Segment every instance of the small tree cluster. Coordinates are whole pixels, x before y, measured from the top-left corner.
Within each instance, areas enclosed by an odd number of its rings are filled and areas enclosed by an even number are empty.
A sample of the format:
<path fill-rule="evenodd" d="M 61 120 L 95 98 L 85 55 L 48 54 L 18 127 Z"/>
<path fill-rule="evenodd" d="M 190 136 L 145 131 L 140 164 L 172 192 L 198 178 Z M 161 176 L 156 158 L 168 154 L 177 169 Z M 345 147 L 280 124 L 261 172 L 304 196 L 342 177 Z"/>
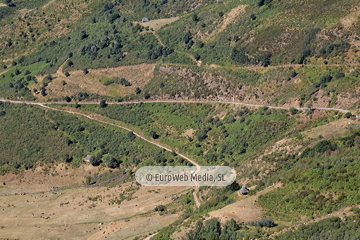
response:
<path fill-rule="evenodd" d="M 276 225 L 273 219 L 266 217 L 262 219 L 257 221 L 251 222 L 250 221 L 250 225 L 252 225 L 258 227 L 275 227 Z"/>
<path fill-rule="evenodd" d="M 166 206 L 162 205 L 157 205 L 154 210 L 157 211 L 161 211 L 159 212 L 166 211 Z"/>

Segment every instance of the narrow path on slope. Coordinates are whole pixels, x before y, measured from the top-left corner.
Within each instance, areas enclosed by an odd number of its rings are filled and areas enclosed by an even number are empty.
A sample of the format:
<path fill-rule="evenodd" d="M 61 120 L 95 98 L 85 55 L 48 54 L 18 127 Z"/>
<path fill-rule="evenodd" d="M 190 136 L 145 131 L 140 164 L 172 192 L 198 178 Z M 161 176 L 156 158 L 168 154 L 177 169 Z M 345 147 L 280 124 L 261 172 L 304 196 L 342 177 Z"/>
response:
<path fill-rule="evenodd" d="M 71 114 L 78 115 L 82 116 L 95 121 L 110 125 L 121 128 L 128 131 L 132 131 L 136 136 L 147 142 L 157 146 L 168 151 L 172 152 L 174 151 L 175 153 L 183 158 L 192 164 L 197 167 L 201 166 L 196 162 L 188 157 L 184 155 L 157 142 L 149 140 L 140 134 L 133 131 L 132 129 L 112 123 L 98 119 L 92 117 L 86 114 L 65 110 L 54 108 L 44 105 L 44 103 L 24 102 L 23 103 L 31 105 L 35 105 L 48 109 L 55 111 L 64 112 Z M 195 187 L 195 191 L 193 193 L 194 200 L 197 207 L 200 207 L 200 202 L 197 196 L 198 191 L 199 187 L 197 187 L 199 186 Z M 55 191 L 53 190 L 44 190 L 46 191 L 42 191 L 30 193 L 24 193 L 27 194 L 31 194 L 48 192 Z M 16 103 L 20 103 L 22 102 L 16 101 L 8 101 L 7 102 Z M 0 196 L 13 195 L 15 194 L 0 194 Z M 75 186 L 71 188 L 82 187 L 85 185 L 81 185 L 79 186 Z M 61 188 L 64 189 L 66 188 Z"/>
<path fill-rule="evenodd" d="M 149 140 L 140 134 L 133 131 L 132 129 L 122 126 L 112 123 L 98 119 L 96 119 L 86 114 L 71 111 L 67 110 L 63 110 L 50 107 L 43 104 L 37 104 L 40 106 L 47 109 L 64 112 L 71 114 L 83 116 L 89 119 L 100 122 L 106 124 L 121 128 L 128 131 L 132 131 L 136 136 L 147 142 L 157 146 L 170 152 L 175 152 L 175 153 L 194 165 L 194 166 L 199 167 L 201 166 L 196 162 L 188 157 L 184 155 L 157 142 Z M 198 190 L 199 192 L 199 186 L 195 187 L 195 191 L 193 193 L 194 200 L 197 207 L 197 208 L 200 207 L 200 202 L 197 196 Z"/>
<path fill-rule="evenodd" d="M 266 107 L 274 109 L 281 109 L 288 110 L 292 107 L 284 107 L 267 105 L 259 104 L 253 104 L 241 102 L 227 101 L 222 101 L 200 100 L 151 100 L 149 101 L 145 100 L 143 101 L 139 101 L 117 102 L 109 102 L 106 104 L 115 105 L 129 104 L 150 103 L 202 103 L 225 104 L 230 104 L 247 106 L 254 107 Z M 46 107 L 48 107 L 44 105 L 51 104 L 76 104 L 72 102 L 42 102 L 20 101 L 10 100 L 4 99 L 0 99 L 0 102 L 8 102 L 12 103 L 21 104 L 36 105 Z M 309 108 L 300 107 L 295 109 L 302 110 L 318 110 L 337 111 L 345 113 L 352 112 L 349 110 L 338 108 L 313 107 Z M 98 104 L 98 102 L 79 102 L 79 104 Z M 359 116 L 354 115 L 355 117 L 360 118 L 360 114 Z M 69 113 L 79 114 L 75 112 L 71 112 Z M 83 114 L 86 116 L 88 115 Z M 60 109 L 55 109 L 58 110 Z"/>

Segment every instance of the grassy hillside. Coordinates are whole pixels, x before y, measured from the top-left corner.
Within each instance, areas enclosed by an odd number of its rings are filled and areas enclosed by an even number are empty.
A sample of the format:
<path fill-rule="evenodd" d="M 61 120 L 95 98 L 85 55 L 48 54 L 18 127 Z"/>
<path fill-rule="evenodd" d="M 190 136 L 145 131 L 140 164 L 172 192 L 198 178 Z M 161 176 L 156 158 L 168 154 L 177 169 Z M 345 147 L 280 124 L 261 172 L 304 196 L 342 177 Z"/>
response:
<path fill-rule="evenodd" d="M 103 166 L 110 166 L 115 169 L 120 165 L 122 169 L 132 168 L 132 166 L 141 165 L 172 165 L 174 164 L 181 165 L 185 164 L 183 159 L 139 139 L 134 135 L 117 127 L 101 124 L 91 120 L 53 111 L 46 111 L 38 107 L 5 103 L 1 102 L 0 108 L 1 134 L 1 151 L 3 154 L 0 164 L 2 174 L 15 169 L 29 169 L 33 168 L 37 165 L 50 164 L 56 162 L 60 162 L 71 163 L 75 166 L 82 164 L 84 157 L 89 154 L 93 156 L 93 165 L 98 165 L 103 162 Z M 114 164 L 108 165 L 109 156 Z"/>
<path fill-rule="evenodd" d="M 146 63 L 175 64 L 185 72 L 194 71 L 194 65 L 202 66 L 195 73 L 201 81 L 193 83 L 183 82 L 181 74 L 165 77 L 170 79 L 160 81 L 171 87 L 158 90 L 159 79 L 164 77 L 164 71 L 155 71 L 155 79 L 141 89 L 143 94 L 134 94 L 133 98 L 142 98 L 144 93 L 156 96 L 198 98 L 221 98 L 245 94 L 238 89 L 244 86 L 247 96 L 238 96 L 239 100 L 266 99 L 268 103 L 281 104 L 285 102 L 300 101 L 300 104 L 320 104 L 324 106 L 327 101 L 331 106 L 338 101 L 335 95 L 342 94 L 347 98 L 353 98 L 352 90 L 356 95 L 358 90 L 351 85 L 357 84 L 359 59 L 358 53 L 359 37 L 355 34 L 359 27 L 355 0 L 344 3 L 334 0 L 330 2 L 319 1 L 285 2 L 276 0 L 270 1 L 217 1 L 213 0 L 201 1 L 100 1 L 57 0 L 46 4 L 48 1 L 36 1 L 31 5 L 18 1 L 13 1 L 15 7 L 1 6 L 1 10 L 6 12 L 1 21 L 4 31 L 0 37 L 3 43 L 0 51 L 4 72 L 0 83 L 2 97 L 31 99 L 30 92 L 25 88 L 13 94 L 7 83 L 20 81 L 10 73 L 18 68 L 34 69 L 31 74 L 40 79 L 47 74 L 53 74 L 64 64 L 60 71 L 70 73 L 76 70 L 105 68 Z M 320 82 L 320 74 L 331 74 L 333 81 Z M 281 67 L 268 71 L 258 67 L 276 65 Z M 142 18 L 151 19 L 147 25 L 139 24 Z M 346 84 L 336 79 L 342 78 L 337 73 L 344 73 Z M 205 76 L 210 77 L 213 84 L 202 82 Z M 221 73 L 222 79 L 211 77 L 215 72 Z M 292 91 L 297 93 L 291 98 L 284 93 Z M 32 83 L 25 79 L 20 83 L 26 86 Z M 158 27 L 152 20 L 159 20 L 162 27 Z M 225 89 L 218 87 L 223 82 L 227 83 Z M 306 64 L 297 72 L 298 64 Z M 116 90 L 108 95 L 117 97 Z M 248 90 L 248 84 L 256 87 Z M 237 67 L 247 67 L 245 71 Z M 260 93 L 269 92 L 268 96 Z M 285 91 L 280 90 L 285 85 Z M 275 86 L 268 86 L 272 82 Z"/>

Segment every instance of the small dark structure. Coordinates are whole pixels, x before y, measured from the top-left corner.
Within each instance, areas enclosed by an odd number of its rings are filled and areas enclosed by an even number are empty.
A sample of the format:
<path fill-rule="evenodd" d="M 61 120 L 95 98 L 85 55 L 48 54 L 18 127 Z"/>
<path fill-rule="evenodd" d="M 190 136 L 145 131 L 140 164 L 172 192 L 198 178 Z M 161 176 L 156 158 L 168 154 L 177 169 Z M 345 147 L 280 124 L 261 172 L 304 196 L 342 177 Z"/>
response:
<path fill-rule="evenodd" d="M 129 219 L 125 219 L 124 222 L 129 222 L 131 220 Z"/>
<path fill-rule="evenodd" d="M 171 199 L 172 201 L 173 199 L 173 201 L 178 199 L 180 197 L 176 196 L 172 196 Z"/>
<path fill-rule="evenodd" d="M 142 18 L 142 22 L 141 20 L 142 23 L 149 22 L 149 19 L 147 18 Z"/>
<path fill-rule="evenodd" d="M 240 193 L 243 195 L 247 195 L 249 191 L 249 189 L 245 186 L 247 185 L 243 185 L 240 190 Z"/>

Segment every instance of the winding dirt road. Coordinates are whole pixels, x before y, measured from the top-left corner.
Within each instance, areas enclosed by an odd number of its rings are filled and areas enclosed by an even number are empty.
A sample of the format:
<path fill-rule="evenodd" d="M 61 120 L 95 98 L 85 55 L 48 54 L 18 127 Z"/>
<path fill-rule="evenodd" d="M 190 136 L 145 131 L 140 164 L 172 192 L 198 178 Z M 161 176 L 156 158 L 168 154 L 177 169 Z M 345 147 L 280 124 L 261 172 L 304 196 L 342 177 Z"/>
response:
<path fill-rule="evenodd" d="M 149 140 L 142 135 L 133 131 L 132 129 L 112 123 L 98 119 L 96 119 L 86 114 L 81 113 L 72 111 L 53 108 L 45 105 L 45 103 L 25 102 L 2 100 L 0 101 L 4 101 L 14 103 L 23 103 L 31 105 L 35 105 L 48 109 L 55 111 L 65 112 L 70 114 L 79 115 L 95 121 L 110 125 L 121 128 L 128 131 L 132 131 L 135 135 L 145 141 L 171 152 L 175 152 L 178 155 L 197 167 L 201 167 L 198 163 L 186 156 L 157 142 Z M 200 207 L 200 202 L 197 196 L 198 191 L 199 187 L 197 185 L 194 192 L 193 193 L 194 200 L 197 207 Z M 40 191 L 43 192 L 47 192 L 45 191 Z M 6 194 L 1 194 L 4 195 L 8 195 Z"/>
<path fill-rule="evenodd" d="M 227 101 L 222 101 L 200 100 L 151 100 L 149 101 L 146 100 L 142 101 L 138 101 L 116 102 L 109 102 L 106 104 L 114 105 L 119 104 L 117 105 L 127 104 L 150 103 L 201 103 L 224 104 L 230 104 L 246 106 L 255 107 L 266 107 L 274 109 L 280 109 L 289 110 L 291 107 L 284 107 L 267 105 L 257 104 L 253 104 L 241 102 Z M 37 105 L 40 106 L 53 109 L 55 108 L 44 106 L 50 104 L 74 104 L 74 102 L 41 102 L 23 101 L 19 101 L 3 99 L 0 98 L 0 102 L 7 102 L 19 104 Z M 307 108 L 301 107 L 295 109 L 302 110 L 309 110 L 307 109 L 316 110 L 338 111 L 345 113 L 352 111 L 344 109 L 336 108 L 315 107 Z M 81 102 L 78 104 L 98 104 L 98 102 L 94 101 L 92 102 Z M 355 117 L 360 118 L 360 116 L 354 115 Z M 68 112 L 71 113 L 76 113 L 74 112 Z"/>
<path fill-rule="evenodd" d="M 129 128 L 119 125 L 98 119 L 92 117 L 86 114 L 72 111 L 59 109 L 48 106 L 46 105 L 51 104 L 73 104 L 75 103 L 61 102 L 41 102 L 21 101 L 17 101 L 4 99 L 0 99 L 0 102 L 7 102 L 17 104 L 21 104 L 34 105 L 55 111 L 65 112 L 70 114 L 79 115 L 95 121 L 121 128 L 125 130 L 134 132 L 135 135 L 140 138 L 147 142 L 157 146 L 170 152 L 174 152 L 195 166 L 199 167 L 200 165 L 196 162 L 188 157 L 155 141 L 152 141 L 146 138 L 142 135 Z M 266 107 L 276 109 L 283 109 L 288 110 L 291 108 L 285 107 L 273 106 L 257 104 L 252 104 L 240 102 L 223 101 L 219 101 L 193 100 L 194 101 L 186 100 L 161 100 L 157 101 L 146 101 L 116 102 L 110 102 L 107 104 L 127 104 L 148 103 L 205 103 L 230 104 L 247 106 L 256 107 Z M 312 110 L 320 110 L 337 111 L 345 113 L 350 112 L 350 111 L 344 109 L 336 108 L 317 108 L 313 107 Z M 200 187 L 196 186 L 193 195 L 196 206 L 200 208 L 200 202 L 197 196 Z M 82 102 L 79 104 L 99 104 L 96 102 Z M 296 108 L 300 110 L 306 110 L 310 108 Z M 352 115 L 358 118 L 360 118 L 358 115 Z M 40 191 L 43 192 L 48 192 L 46 191 Z"/>

